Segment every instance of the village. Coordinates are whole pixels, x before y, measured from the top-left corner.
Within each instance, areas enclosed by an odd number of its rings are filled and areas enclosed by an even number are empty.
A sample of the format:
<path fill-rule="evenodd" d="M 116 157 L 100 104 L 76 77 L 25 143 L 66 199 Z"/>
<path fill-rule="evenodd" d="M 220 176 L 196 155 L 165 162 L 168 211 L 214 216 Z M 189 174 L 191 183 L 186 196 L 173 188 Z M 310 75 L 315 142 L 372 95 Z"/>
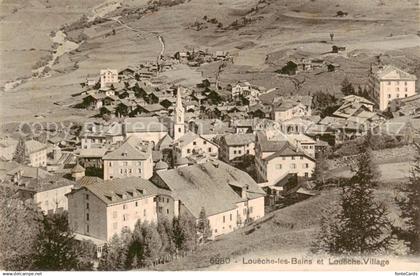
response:
<path fill-rule="evenodd" d="M 244 80 L 228 84 L 219 82 L 217 74 L 214 79 L 203 79 L 202 83 L 194 87 L 185 87 L 168 83 L 159 78 L 159 73 L 172 69 L 173 64 L 182 63 L 194 67 L 213 62 L 223 64 L 231 60 L 228 52 L 191 51 L 175 53 L 172 57 L 128 68 L 100 70 L 97 76 L 88 76 L 80 91 L 72 95 L 71 108 L 91 110 L 97 113 L 83 125 L 65 133 L 46 127 L 42 130 L 44 138 L 34 137 L 17 139 L 7 136 L 1 137 L 1 186 L 17 188 L 21 199 L 32 199 L 45 214 L 68 212 L 68 223 L 74 228 L 76 239 L 93 241 L 100 258 L 103 247 L 115 236 L 127 228 L 133 230 L 138 220 L 154 223 L 164 219 L 170 220 L 186 214 L 197 221 L 204 212 L 212 232 L 205 239 L 212 240 L 262 219 L 273 210 L 281 208 L 292 198 L 303 200 L 319 193 L 314 185 L 313 174 L 321 160 L 338 154 L 336 150 L 372 132 L 389 141 L 391 147 L 412 144 L 419 138 L 419 97 L 416 93 L 415 76 L 390 64 L 372 64 L 368 83 L 363 91 L 357 91 L 344 79 L 342 90 L 345 96 L 326 105 L 320 106 L 320 95 L 265 97 L 281 88 L 263 88 Z M 16 155 L 23 151 L 24 158 L 17 162 Z M 306 62 L 301 70 L 309 70 Z M 322 108 L 329 109 L 327 115 Z M 293 63 L 295 69 L 301 66 Z"/>

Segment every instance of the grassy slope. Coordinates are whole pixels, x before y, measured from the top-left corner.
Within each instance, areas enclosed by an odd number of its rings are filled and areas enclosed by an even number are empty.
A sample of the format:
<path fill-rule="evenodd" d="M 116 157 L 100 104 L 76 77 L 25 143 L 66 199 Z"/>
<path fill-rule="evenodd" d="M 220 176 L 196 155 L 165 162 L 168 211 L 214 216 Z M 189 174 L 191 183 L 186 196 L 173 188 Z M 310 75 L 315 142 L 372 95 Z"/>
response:
<path fill-rule="evenodd" d="M 367 69 L 374 53 L 394 51 L 397 58 L 384 56 L 387 61 L 412 68 L 418 61 L 418 51 L 412 48 L 413 41 L 418 43 L 416 20 L 418 9 L 414 1 L 404 0 L 400 1 L 382 0 L 386 5 L 378 5 L 378 1 L 312 0 L 287 1 L 283 0 L 272 1 L 267 7 L 262 7 L 251 17 L 259 19 L 240 29 L 217 32 L 215 25 L 209 24 L 208 28 L 198 32 L 187 27 L 196 20 L 200 21 L 205 14 L 210 18 L 215 18 L 226 26 L 238 19 L 255 7 L 257 0 L 239 0 L 214 2 L 205 0 L 193 0 L 180 5 L 163 8 L 138 20 L 127 20 L 129 25 L 145 33 L 140 36 L 118 25 L 107 23 L 85 31 L 90 37 L 79 53 L 62 59 L 57 69 L 72 65 L 77 62 L 79 69 L 65 73 L 56 73 L 53 77 L 26 83 L 10 93 L 2 93 L 1 121 L 33 120 L 33 115 L 41 111 L 52 114 L 58 119 L 67 117 L 72 111 L 53 105 L 53 102 L 63 100 L 80 89 L 77 83 L 83 80 L 87 74 L 97 74 L 100 68 L 120 68 L 147 60 L 154 62 L 161 46 L 151 31 L 160 33 L 165 39 L 168 53 L 188 48 L 207 48 L 211 50 L 228 50 L 234 54 L 235 65 L 227 67 L 221 75 L 222 80 L 229 81 L 245 79 L 266 87 L 282 87 L 285 93 L 296 92 L 292 80 L 278 77 L 272 72 L 280 67 L 288 56 L 303 52 L 313 56 L 330 50 L 332 43 L 321 43 L 328 40 L 330 31 L 336 34 L 334 43 L 348 47 L 349 52 L 333 61 L 341 64 L 341 68 L 335 73 L 306 73 L 298 77 L 306 80 L 298 93 L 306 93 L 321 89 L 337 93 L 340 82 L 347 75 L 357 83 L 366 81 Z M 25 7 L 10 15 L 2 10 L 2 24 L 10 24 L 10 31 L 2 33 L 2 65 L 8 69 L 2 71 L 2 80 L 29 74 L 30 68 L 49 46 L 48 32 L 66 22 L 74 21 L 83 13 L 90 13 L 92 7 L 101 0 L 71 2 L 71 13 L 65 8 L 69 1 L 53 1 L 50 9 L 36 8 L 46 3 L 37 0 L 16 2 Z M 338 9 L 349 12 L 349 17 L 338 21 L 334 16 Z M 354 49 L 364 49 L 361 54 L 349 60 L 347 56 Z M 144 0 L 125 1 L 125 5 L 140 6 L 144 4 Z M 31 47 L 22 42 L 30 40 L 37 50 L 28 53 L 26 48 Z M 214 66 L 202 69 L 206 74 L 214 75 Z M 113 27 L 118 31 L 115 36 L 105 36 Z M 13 1 L 3 1 L 2 6 L 10 6 Z M 23 28 L 14 22 L 24 20 Z M 179 74 L 172 74 L 173 78 L 180 79 Z M 15 28 L 19 35 L 12 36 Z M 394 50 L 395 46 L 405 50 Z"/>

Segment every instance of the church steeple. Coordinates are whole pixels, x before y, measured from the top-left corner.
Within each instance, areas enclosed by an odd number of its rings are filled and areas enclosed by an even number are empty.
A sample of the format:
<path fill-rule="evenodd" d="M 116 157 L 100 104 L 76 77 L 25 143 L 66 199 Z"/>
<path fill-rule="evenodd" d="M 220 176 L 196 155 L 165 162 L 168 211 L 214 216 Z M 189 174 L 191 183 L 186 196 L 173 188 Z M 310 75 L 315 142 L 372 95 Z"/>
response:
<path fill-rule="evenodd" d="M 181 89 L 179 86 L 177 92 L 177 97 L 174 115 L 175 115 L 173 136 L 174 134 L 174 140 L 176 140 L 183 136 L 185 134 L 184 115 L 185 111 L 183 106 L 182 104 Z"/>

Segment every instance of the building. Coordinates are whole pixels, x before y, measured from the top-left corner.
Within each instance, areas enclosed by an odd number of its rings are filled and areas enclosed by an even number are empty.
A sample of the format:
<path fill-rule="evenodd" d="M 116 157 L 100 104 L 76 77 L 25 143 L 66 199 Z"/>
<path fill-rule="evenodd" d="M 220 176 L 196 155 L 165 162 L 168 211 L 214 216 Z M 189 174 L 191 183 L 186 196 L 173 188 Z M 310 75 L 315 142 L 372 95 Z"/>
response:
<path fill-rule="evenodd" d="M 272 133 L 260 131 L 261 132 L 257 132 L 256 138 L 255 157 L 257 175 L 259 182 L 265 182 L 270 184 L 274 184 L 279 181 L 287 175 L 291 173 L 295 173 L 300 177 L 309 178 L 312 174 L 315 167 L 315 159 L 309 155 L 304 151 L 291 144 L 281 133 Z"/>
<path fill-rule="evenodd" d="M 244 133 L 240 134 L 228 134 L 222 137 L 220 141 L 220 147 L 219 151 L 220 159 L 226 162 L 249 155 L 255 155 L 255 135 L 251 133 Z"/>
<path fill-rule="evenodd" d="M 217 158 L 218 156 L 219 149 L 217 145 L 209 140 L 204 138 L 200 135 L 190 132 L 189 132 L 174 142 L 174 153 L 175 159 L 190 157 L 194 155 L 200 155 L 204 156 Z"/>
<path fill-rule="evenodd" d="M 168 129 L 155 117 L 137 117 L 135 118 L 127 118 L 123 121 L 122 126 L 122 133 L 125 138 L 129 137 L 134 136 L 144 141 L 152 142 L 155 146 L 163 138 L 168 134 Z"/>
<path fill-rule="evenodd" d="M 41 143 L 35 140 L 27 140 L 29 141 L 25 141 L 26 155 L 28 159 L 29 163 L 30 166 L 35 167 L 46 167 L 47 163 L 47 145 Z"/>
<path fill-rule="evenodd" d="M 138 220 L 156 223 L 157 219 L 155 198 L 157 195 L 157 190 L 155 186 L 147 180 L 135 177 L 123 179 L 116 179 L 108 181 L 96 182 L 91 183 L 78 189 L 74 189 L 66 195 L 68 199 L 68 218 L 70 227 L 80 236 L 86 239 L 93 239 L 102 241 L 105 243 L 111 239 L 115 234 L 120 234 L 122 229 L 126 227 L 133 230 L 135 225 Z"/>
<path fill-rule="evenodd" d="M 128 137 L 123 144 L 117 148 L 108 152 L 103 158 L 103 176 L 104 180 L 114 179 L 118 178 L 139 177 L 144 179 L 148 179 L 153 175 L 153 170 L 152 149 L 151 144 L 143 141 L 135 136 Z"/>
<path fill-rule="evenodd" d="M 315 140 L 308 136 L 300 133 L 301 134 L 287 134 L 288 142 L 296 148 L 303 151 L 308 155 L 313 158 L 315 158 L 316 149 L 315 151 L 316 142 Z"/>
<path fill-rule="evenodd" d="M 416 93 L 416 87 L 415 87 L 417 78 L 416 76 L 408 73 L 392 65 L 388 65 L 378 68 L 377 70 L 372 68 L 370 77 L 369 82 L 371 93 L 371 97 L 377 101 L 379 105 L 379 109 L 382 111 L 386 110 L 389 106 L 389 104 L 392 100 L 400 98 L 404 98 L 412 96 Z"/>
<path fill-rule="evenodd" d="M 61 177 L 57 175 L 53 175 L 39 168 L 35 168 L 22 165 L 10 161 L 9 168 L 13 167 L 13 169 L 7 170 L 6 179 L 5 183 L 8 183 L 16 189 L 21 199 L 26 200 L 33 200 L 34 204 L 37 205 L 40 210 L 46 214 L 56 213 L 60 213 L 68 209 L 68 204 L 66 195 L 75 186 L 75 182 Z"/>
<path fill-rule="evenodd" d="M 298 117 L 311 116 L 311 107 L 300 102 L 288 99 L 284 99 L 273 103 L 271 114 L 271 119 L 275 121 L 283 121 L 290 120 L 290 119 Z"/>
<path fill-rule="evenodd" d="M 185 126 L 184 122 L 185 110 L 182 104 L 181 91 L 180 87 L 179 89 L 178 87 L 177 93 L 177 97 L 176 104 L 174 112 L 175 120 L 173 128 L 173 140 L 177 140 L 183 136 L 184 136 L 185 132 Z"/>
<path fill-rule="evenodd" d="M 101 88 L 103 88 L 111 86 L 113 84 L 118 83 L 118 70 L 112 69 L 102 69 L 104 70 L 100 70 L 100 80 Z"/>
<path fill-rule="evenodd" d="M 262 218 L 264 215 L 264 199 L 265 193 L 248 174 L 225 163 L 220 161 L 213 160 L 202 164 L 197 164 L 180 168 L 157 172 L 155 176 L 152 178 L 152 182 L 161 189 L 157 202 L 158 217 L 164 217 L 171 219 L 179 215 L 186 215 L 198 219 L 201 210 L 204 208 L 212 231 L 212 237 L 214 237 L 231 232 L 243 226 L 248 222 Z"/>

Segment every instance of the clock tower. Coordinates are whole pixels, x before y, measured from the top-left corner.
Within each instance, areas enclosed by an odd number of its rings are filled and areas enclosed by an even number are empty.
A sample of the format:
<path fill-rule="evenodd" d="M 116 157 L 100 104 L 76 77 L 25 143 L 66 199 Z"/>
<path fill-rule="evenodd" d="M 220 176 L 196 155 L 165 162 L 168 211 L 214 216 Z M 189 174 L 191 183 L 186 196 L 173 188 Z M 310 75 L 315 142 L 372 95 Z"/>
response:
<path fill-rule="evenodd" d="M 181 93 L 181 89 L 179 86 L 177 92 L 177 97 L 174 115 L 175 115 L 174 126 L 173 132 L 174 140 L 176 140 L 183 136 L 185 134 L 184 115 L 185 111 L 183 106 L 182 103 Z"/>

